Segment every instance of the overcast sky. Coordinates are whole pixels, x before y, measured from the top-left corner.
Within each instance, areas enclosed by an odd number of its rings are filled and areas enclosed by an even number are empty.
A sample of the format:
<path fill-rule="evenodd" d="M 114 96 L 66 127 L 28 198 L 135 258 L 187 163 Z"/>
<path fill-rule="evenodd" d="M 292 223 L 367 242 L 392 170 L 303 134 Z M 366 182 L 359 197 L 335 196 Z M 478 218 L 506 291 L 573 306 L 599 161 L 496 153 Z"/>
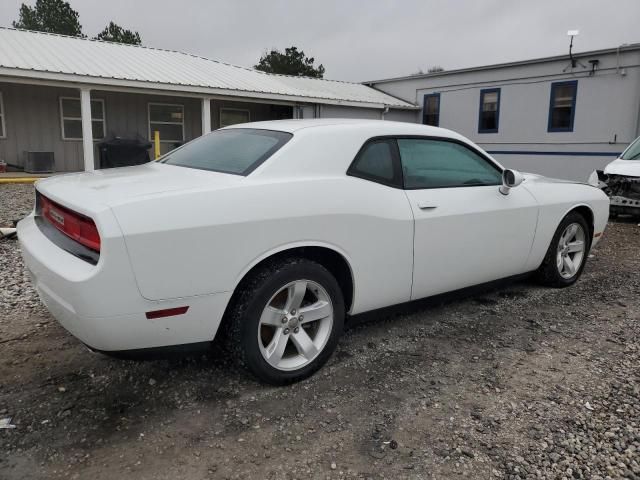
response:
<path fill-rule="evenodd" d="M 450 69 L 560 54 L 568 52 L 567 29 L 580 29 L 580 34 L 575 41 L 575 51 L 614 47 L 624 43 L 640 42 L 640 0 L 281 0 L 70 0 L 72 7 L 78 11 L 86 35 L 95 36 L 110 20 L 140 32 L 144 45 L 183 51 L 243 66 L 253 66 L 265 50 L 296 45 L 326 67 L 325 78 L 353 81 L 361 81 L 406 75 L 436 65 Z M 17 17 L 21 0 L 0 0 L 0 25 L 9 26 Z"/>

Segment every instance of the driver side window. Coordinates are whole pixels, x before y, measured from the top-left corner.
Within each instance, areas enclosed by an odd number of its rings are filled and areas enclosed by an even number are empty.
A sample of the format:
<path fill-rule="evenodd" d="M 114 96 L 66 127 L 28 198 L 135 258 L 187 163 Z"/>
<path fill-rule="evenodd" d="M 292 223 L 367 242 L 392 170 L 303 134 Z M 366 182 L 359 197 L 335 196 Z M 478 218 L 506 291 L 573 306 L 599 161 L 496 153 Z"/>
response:
<path fill-rule="evenodd" d="M 418 189 L 498 185 L 502 183 L 500 170 L 486 159 L 465 146 L 455 142 L 431 139 L 397 139 L 404 177 L 404 189 Z"/>

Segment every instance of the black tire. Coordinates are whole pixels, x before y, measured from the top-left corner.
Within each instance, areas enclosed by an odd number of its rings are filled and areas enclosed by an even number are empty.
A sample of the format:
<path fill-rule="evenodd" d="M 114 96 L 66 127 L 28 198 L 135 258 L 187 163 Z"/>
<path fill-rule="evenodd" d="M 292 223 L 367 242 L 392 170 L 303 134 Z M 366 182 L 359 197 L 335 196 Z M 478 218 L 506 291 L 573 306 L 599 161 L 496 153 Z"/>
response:
<path fill-rule="evenodd" d="M 567 287 L 575 283 L 582 274 L 590 250 L 591 242 L 591 230 L 584 216 L 577 212 L 569 212 L 560 223 L 553 237 L 543 261 L 536 273 L 536 277 L 541 284 L 556 288 L 562 288 Z M 568 278 L 563 277 L 560 273 L 556 262 L 556 258 L 560 237 L 567 227 L 573 223 L 577 223 L 583 228 L 585 235 L 585 251 L 580 265 L 576 272 L 572 277 Z"/>
<path fill-rule="evenodd" d="M 345 313 L 343 294 L 337 281 L 329 271 L 318 263 L 302 258 L 289 258 L 269 262 L 251 274 L 239 287 L 239 291 L 234 296 L 227 320 L 227 346 L 237 361 L 260 380 L 273 385 L 284 385 L 299 381 L 312 375 L 328 360 L 336 348 L 343 329 Z M 258 340 L 258 334 L 262 312 L 272 297 L 287 284 L 303 279 L 312 281 L 322 286 L 329 296 L 333 307 L 333 319 L 331 331 L 324 347 L 311 362 L 296 370 L 280 370 L 268 363 L 261 353 Z"/>

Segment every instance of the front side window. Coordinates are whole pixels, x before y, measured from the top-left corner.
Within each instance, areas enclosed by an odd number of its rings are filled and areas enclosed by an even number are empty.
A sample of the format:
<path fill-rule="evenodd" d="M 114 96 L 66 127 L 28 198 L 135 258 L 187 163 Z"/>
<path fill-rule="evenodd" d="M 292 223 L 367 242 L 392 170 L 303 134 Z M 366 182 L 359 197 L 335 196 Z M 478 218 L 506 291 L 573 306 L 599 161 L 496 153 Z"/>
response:
<path fill-rule="evenodd" d="M 238 109 L 228 108 L 220 108 L 220 128 L 232 125 L 250 122 L 250 114 L 249 110 Z"/>
<path fill-rule="evenodd" d="M 149 103 L 148 106 L 149 128 L 149 137 L 152 141 L 155 137 L 155 132 L 158 131 L 161 142 L 184 142 L 184 106 L 179 104 L 171 104 Z"/>
<path fill-rule="evenodd" d="M 62 136 L 63 140 L 82 140 L 82 131 L 81 106 L 79 98 L 64 97 L 60 97 L 60 107 Z M 92 134 L 94 140 L 105 139 L 106 131 L 104 100 L 100 99 L 94 99 L 90 101 L 91 108 Z"/>
<path fill-rule="evenodd" d="M 384 139 L 370 141 L 365 144 L 356 157 L 348 172 L 349 175 L 369 180 L 387 185 L 401 186 L 400 172 L 394 159 L 395 145 L 394 140 Z"/>
<path fill-rule="evenodd" d="M 502 184 L 501 173 L 498 167 L 482 156 L 464 145 L 451 141 L 431 139 L 398 139 L 398 144 L 404 179 L 404 185 L 406 189 L 417 189 L 498 185 Z"/>
<path fill-rule="evenodd" d="M 435 93 L 433 94 L 428 94 L 424 96 L 423 117 L 423 124 L 438 127 L 439 125 L 440 101 L 440 93 Z"/>
<path fill-rule="evenodd" d="M 621 159 L 628 160 L 640 160 L 640 136 L 625 150 L 621 156 Z"/>
<path fill-rule="evenodd" d="M 2 92 L 0 92 L 0 138 L 5 138 L 6 136 L 5 117 L 3 99 Z"/>
<path fill-rule="evenodd" d="M 568 81 L 566 82 L 557 82 L 551 84 L 550 102 L 550 106 L 548 122 L 548 132 L 569 132 L 573 131 L 575 113 L 577 89 L 578 81 Z"/>
<path fill-rule="evenodd" d="M 246 176 L 277 151 L 292 137 L 290 133 L 266 130 L 237 128 L 239 129 L 218 130 L 198 138 L 167 154 L 159 161 L 166 164 Z"/>
<path fill-rule="evenodd" d="M 485 89 L 480 91 L 480 106 L 478 132 L 481 133 L 497 133 L 499 126 L 500 94 L 500 89 Z"/>

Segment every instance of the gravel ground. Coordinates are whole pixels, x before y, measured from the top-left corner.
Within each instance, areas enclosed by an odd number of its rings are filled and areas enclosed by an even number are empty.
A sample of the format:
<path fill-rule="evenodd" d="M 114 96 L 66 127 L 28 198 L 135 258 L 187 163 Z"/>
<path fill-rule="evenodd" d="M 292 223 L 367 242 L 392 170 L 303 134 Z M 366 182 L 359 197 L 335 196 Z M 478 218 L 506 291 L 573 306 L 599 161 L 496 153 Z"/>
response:
<path fill-rule="evenodd" d="M 275 388 L 258 384 L 215 351 L 205 356 L 141 362 L 122 361 L 91 353 L 65 331 L 40 307 L 25 277 L 15 241 L 0 241 L 0 418 L 10 416 L 17 428 L 0 431 L 0 478 L 83 478 L 100 479 L 253 478 L 280 479 L 309 478 L 640 478 L 640 229 L 635 222 L 621 220 L 610 224 L 602 243 L 594 252 L 580 281 L 568 290 L 545 289 L 525 281 L 380 311 L 353 319 L 330 363 L 311 379 L 289 387 Z M 32 187 L 0 186 L 0 223 L 31 207 Z"/>
<path fill-rule="evenodd" d="M 45 309 L 41 305 L 33 288 L 26 272 L 22 267 L 19 249 L 15 240 L 6 240 L 0 240 L 0 322 L 2 322 L 3 309 L 19 309 L 27 314 L 37 312 L 44 315 Z M 0 185 L 0 227 L 6 227 L 13 226 L 13 222 L 25 216 L 32 210 L 34 202 L 33 192 L 34 188 L 31 184 L 14 184 L 10 185 Z M 0 353 L 0 362 L 2 357 Z"/>

